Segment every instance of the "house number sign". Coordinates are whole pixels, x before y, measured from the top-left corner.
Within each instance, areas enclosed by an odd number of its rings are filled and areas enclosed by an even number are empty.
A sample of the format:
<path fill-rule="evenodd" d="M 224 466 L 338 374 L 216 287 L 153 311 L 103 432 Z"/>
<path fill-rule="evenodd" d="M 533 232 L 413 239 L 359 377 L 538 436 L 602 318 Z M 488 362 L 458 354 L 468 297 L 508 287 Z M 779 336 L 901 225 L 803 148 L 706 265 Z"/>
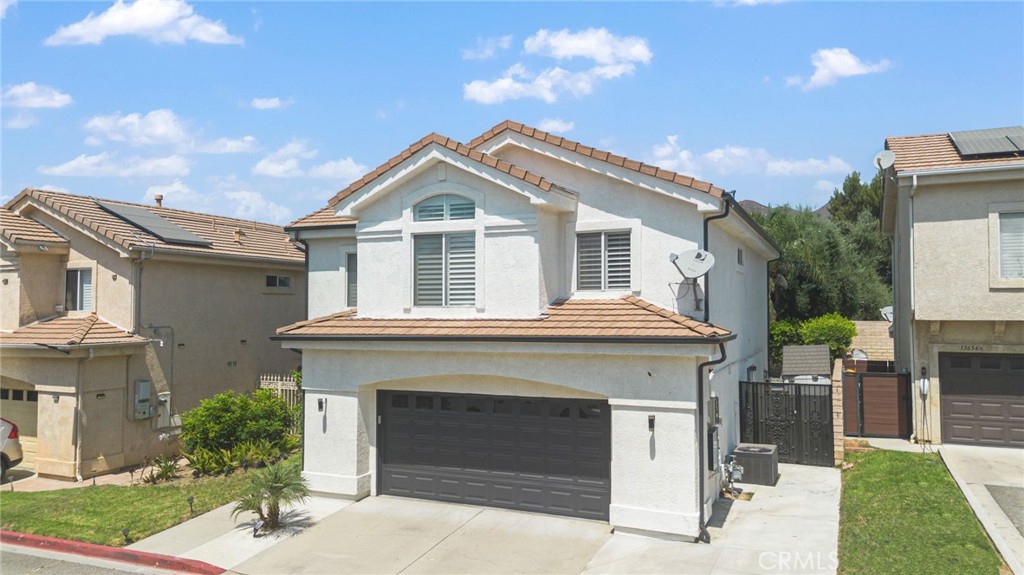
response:
<path fill-rule="evenodd" d="M 984 351 L 984 346 L 978 345 L 961 345 L 960 350 L 961 351 L 976 352 L 980 352 Z"/>

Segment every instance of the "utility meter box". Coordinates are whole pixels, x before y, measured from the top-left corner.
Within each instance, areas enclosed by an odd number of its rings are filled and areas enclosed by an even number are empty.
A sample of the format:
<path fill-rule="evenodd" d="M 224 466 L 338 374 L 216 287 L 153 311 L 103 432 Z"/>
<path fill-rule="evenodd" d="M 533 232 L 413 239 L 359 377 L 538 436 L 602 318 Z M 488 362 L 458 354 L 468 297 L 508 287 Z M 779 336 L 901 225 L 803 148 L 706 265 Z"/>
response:
<path fill-rule="evenodd" d="M 141 420 L 148 419 L 152 416 L 153 412 L 151 404 L 151 396 L 152 384 L 151 380 L 143 379 L 137 379 L 134 383 L 134 409 L 133 411 L 135 420 Z"/>
<path fill-rule="evenodd" d="M 171 407 L 170 403 L 171 397 L 171 392 L 159 392 L 157 395 L 157 409 L 158 427 L 161 428 L 171 427 Z"/>

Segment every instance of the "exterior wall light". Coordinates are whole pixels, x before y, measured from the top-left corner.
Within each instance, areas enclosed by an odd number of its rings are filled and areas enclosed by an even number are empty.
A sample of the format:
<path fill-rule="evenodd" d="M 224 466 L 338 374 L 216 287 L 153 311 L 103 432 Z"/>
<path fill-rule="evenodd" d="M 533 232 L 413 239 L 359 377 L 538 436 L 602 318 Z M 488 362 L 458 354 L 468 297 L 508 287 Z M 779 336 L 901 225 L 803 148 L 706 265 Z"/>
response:
<path fill-rule="evenodd" d="M 654 416 L 653 414 L 648 416 L 648 426 L 649 432 L 653 433 L 655 429 L 655 414 Z"/>

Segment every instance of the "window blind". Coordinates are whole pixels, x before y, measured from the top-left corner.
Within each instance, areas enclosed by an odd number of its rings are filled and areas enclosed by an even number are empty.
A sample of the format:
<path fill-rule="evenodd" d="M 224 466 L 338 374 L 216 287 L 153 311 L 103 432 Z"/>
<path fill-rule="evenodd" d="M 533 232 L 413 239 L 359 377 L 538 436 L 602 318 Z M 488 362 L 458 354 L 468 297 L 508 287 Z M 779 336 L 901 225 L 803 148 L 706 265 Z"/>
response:
<path fill-rule="evenodd" d="M 999 255 L 1000 277 L 1011 279 L 1024 278 L 1024 212 L 1007 212 L 999 214 Z"/>

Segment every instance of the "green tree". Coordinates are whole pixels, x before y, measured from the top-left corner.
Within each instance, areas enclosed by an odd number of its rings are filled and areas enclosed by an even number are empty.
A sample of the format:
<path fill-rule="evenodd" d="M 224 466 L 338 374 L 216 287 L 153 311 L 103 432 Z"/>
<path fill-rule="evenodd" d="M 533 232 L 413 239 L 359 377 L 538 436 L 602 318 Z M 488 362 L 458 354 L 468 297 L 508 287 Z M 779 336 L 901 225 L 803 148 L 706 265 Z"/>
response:
<path fill-rule="evenodd" d="M 803 344 L 803 339 L 800 330 L 800 326 L 799 322 L 783 320 L 772 322 L 770 326 L 769 349 L 769 371 L 771 376 L 776 377 L 781 376 L 782 358 L 782 351 L 785 346 Z"/>
<path fill-rule="evenodd" d="M 829 347 L 831 362 L 844 355 L 848 349 L 856 332 L 855 324 L 850 320 L 838 314 L 830 313 L 819 317 L 810 319 L 802 323 L 799 328 L 800 337 L 805 345 L 816 345 L 823 344 Z"/>
<path fill-rule="evenodd" d="M 852 222 L 858 219 L 863 211 L 867 211 L 876 221 L 880 221 L 883 195 L 882 177 L 880 172 L 868 183 L 861 182 L 861 173 L 854 171 L 845 178 L 841 189 L 835 189 L 827 205 L 830 216 L 833 220 Z"/>
<path fill-rule="evenodd" d="M 264 524 L 263 528 L 273 530 L 283 526 L 280 520 L 282 507 L 302 502 L 309 496 L 308 482 L 302 477 L 300 467 L 293 463 L 281 462 L 253 472 L 248 489 L 235 505 L 232 512 L 232 519 L 245 512 L 254 512 Z"/>

